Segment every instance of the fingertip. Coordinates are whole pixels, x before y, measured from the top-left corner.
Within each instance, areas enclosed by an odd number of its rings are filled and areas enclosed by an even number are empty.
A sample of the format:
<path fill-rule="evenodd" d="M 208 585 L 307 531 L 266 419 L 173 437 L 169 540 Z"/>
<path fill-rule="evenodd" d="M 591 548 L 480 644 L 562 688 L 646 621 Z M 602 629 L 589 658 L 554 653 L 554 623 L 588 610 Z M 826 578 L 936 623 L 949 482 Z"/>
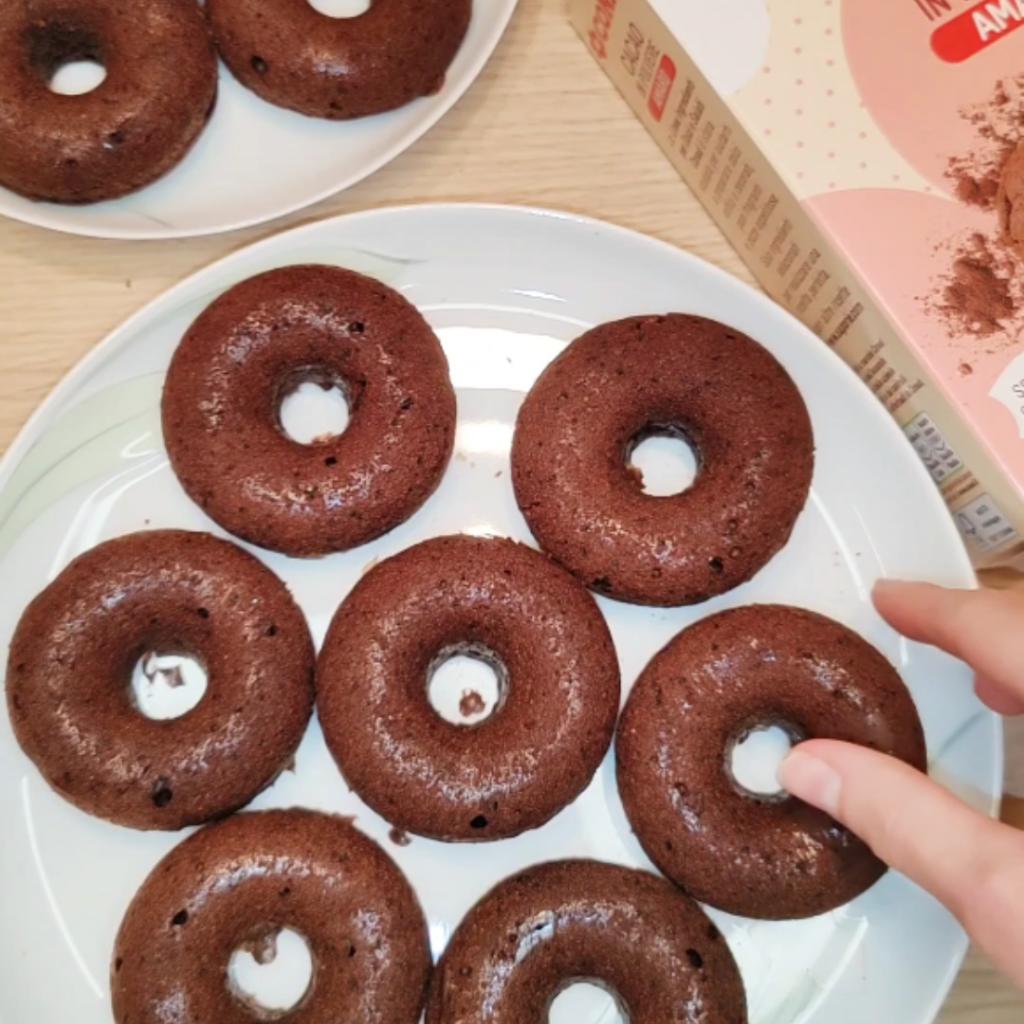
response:
<path fill-rule="evenodd" d="M 979 696 L 993 709 L 1006 715 L 1024 712 L 1024 676 L 1021 672 L 1019 636 L 1024 625 L 1024 594 L 1015 591 L 947 588 L 930 584 L 880 581 L 874 591 L 875 607 L 890 626 L 909 639 L 934 646 L 966 662 L 988 680 L 979 687 Z"/>
<path fill-rule="evenodd" d="M 884 620 L 898 632 L 912 640 L 932 644 L 958 656 L 962 638 L 962 622 L 965 609 L 972 610 L 977 592 L 946 588 L 929 583 L 889 580 L 879 580 L 873 591 L 874 606 Z"/>
<path fill-rule="evenodd" d="M 886 577 L 881 577 L 876 580 L 872 589 L 875 596 L 884 596 L 889 593 L 898 592 L 907 587 L 923 585 L 912 581 L 902 579 Z"/>
<path fill-rule="evenodd" d="M 792 750 L 782 762 L 778 771 L 779 782 L 788 793 L 835 817 L 839 812 L 842 793 L 842 779 L 838 772 L 828 763 L 815 755 L 811 744 L 805 744 Z"/>
<path fill-rule="evenodd" d="M 1024 697 L 1020 696 L 983 674 L 978 673 L 975 682 L 975 690 L 978 697 L 985 705 L 998 714 L 1009 717 L 1024 715 Z"/>
<path fill-rule="evenodd" d="M 872 587 L 872 598 L 877 610 L 886 618 L 890 612 L 912 605 L 923 596 L 940 589 L 932 584 L 899 579 L 879 578 Z"/>
<path fill-rule="evenodd" d="M 830 814 L 866 842 L 879 858 L 916 881 L 954 909 L 963 906 L 984 853 L 993 824 L 912 766 L 873 749 L 840 741 L 815 739 L 795 747 L 780 769 L 780 778 L 790 793 Z M 936 856 L 936 839 L 942 835 L 942 857 Z"/>

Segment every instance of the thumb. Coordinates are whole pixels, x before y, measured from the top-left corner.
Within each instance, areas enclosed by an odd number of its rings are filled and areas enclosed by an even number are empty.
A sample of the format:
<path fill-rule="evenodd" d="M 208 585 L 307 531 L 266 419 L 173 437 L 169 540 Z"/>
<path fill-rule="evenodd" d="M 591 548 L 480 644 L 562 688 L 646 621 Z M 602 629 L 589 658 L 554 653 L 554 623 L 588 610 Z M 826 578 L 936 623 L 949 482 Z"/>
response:
<path fill-rule="evenodd" d="M 831 740 L 813 740 L 794 748 L 778 770 L 781 783 L 790 794 L 828 813 L 865 841 L 878 857 L 932 893 L 954 913 L 972 937 L 1017 984 L 1024 988 L 1024 835 L 979 814 L 924 775 L 900 761 L 864 747 Z"/>

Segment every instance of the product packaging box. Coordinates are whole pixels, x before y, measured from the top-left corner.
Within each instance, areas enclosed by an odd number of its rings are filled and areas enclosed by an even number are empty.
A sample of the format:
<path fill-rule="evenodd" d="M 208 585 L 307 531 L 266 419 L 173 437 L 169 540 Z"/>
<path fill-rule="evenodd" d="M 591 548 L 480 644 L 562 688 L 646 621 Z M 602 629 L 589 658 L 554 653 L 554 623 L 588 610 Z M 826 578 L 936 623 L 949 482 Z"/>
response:
<path fill-rule="evenodd" d="M 927 467 L 955 516 L 977 566 L 1024 565 L 1024 146 L 1024 13 L 1022 0 L 570 0 L 572 22 L 595 57 L 741 255 L 768 294 L 798 317 L 853 368 L 895 418 Z"/>

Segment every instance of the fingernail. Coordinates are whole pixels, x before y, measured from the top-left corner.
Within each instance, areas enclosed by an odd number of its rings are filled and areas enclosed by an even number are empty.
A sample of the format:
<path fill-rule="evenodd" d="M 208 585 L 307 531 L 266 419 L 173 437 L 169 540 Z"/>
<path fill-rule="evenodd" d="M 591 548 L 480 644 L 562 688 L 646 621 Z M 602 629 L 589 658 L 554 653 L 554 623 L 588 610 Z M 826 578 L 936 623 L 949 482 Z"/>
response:
<path fill-rule="evenodd" d="M 827 763 L 811 755 L 795 749 L 784 759 L 779 768 L 779 780 L 784 789 L 794 796 L 824 811 L 835 818 L 839 813 L 842 784 L 841 776 Z"/>
<path fill-rule="evenodd" d="M 872 590 L 874 595 L 898 592 L 908 587 L 915 585 L 910 581 L 891 578 L 880 578 L 874 584 Z"/>

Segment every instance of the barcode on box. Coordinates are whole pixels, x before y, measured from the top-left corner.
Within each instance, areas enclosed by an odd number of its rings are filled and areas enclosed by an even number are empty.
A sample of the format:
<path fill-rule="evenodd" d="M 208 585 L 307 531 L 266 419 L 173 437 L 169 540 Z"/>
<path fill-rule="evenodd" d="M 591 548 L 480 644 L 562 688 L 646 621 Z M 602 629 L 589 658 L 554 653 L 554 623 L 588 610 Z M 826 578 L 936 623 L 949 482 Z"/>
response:
<path fill-rule="evenodd" d="M 963 469 L 963 462 L 927 414 L 922 412 L 904 427 L 904 431 L 935 482 L 941 484 Z"/>
<path fill-rule="evenodd" d="M 967 541 L 981 551 L 991 551 L 1017 539 L 1019 535 L 989 495 L 984 494 L 956 511 L 955 516 L 961 532 Z"/>

